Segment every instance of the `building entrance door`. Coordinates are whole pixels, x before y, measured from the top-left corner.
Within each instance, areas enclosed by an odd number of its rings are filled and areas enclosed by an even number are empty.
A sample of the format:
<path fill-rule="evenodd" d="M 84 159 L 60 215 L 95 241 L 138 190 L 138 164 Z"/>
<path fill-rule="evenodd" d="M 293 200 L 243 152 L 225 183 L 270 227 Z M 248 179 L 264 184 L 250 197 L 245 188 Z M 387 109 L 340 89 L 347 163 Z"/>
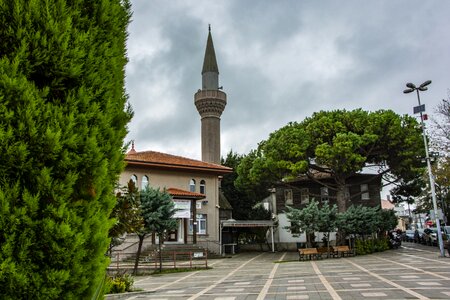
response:
<path fill-rule="evenodd" d="M 168 241 L 173 242 L 179 241 L 178 240 L 178 230 L 173 230 L 169 232 L 168 237 Z"/>

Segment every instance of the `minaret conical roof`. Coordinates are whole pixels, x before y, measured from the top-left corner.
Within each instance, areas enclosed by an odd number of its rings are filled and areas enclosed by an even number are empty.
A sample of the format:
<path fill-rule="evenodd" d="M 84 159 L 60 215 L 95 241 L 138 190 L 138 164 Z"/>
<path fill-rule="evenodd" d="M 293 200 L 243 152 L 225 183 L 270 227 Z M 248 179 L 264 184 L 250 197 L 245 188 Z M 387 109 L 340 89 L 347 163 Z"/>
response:
<path fill-rule="evenodd" d="M 207 41 L 202 71 L 201 75 L 202 74 L 206 72 L 214 72 L 219 73 L 216 57 L 212 38 L 210 25 L 209 27 L 209 31 Z"/>

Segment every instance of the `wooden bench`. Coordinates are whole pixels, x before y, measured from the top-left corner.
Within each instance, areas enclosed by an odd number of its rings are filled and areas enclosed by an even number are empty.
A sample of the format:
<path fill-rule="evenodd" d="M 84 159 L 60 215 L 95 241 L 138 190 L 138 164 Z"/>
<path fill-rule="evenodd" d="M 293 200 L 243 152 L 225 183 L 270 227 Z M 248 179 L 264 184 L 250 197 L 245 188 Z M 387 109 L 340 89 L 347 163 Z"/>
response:
<path fill-rule="evenodd" d="M 319 254 L 324 255 L 326 255 L 327 258 L 331 256 L 334 256 L 334 252 L 332 247 L 331 246 L 329 247 L 321 247 L 317 248 Z"/>
<path fill-rule="evenodd" d="M 321 253 L 318 252 L 317 248 L 301 248 L 303 249 L 298 249 L 299 255 L 299 261 L 305 260 L 308 259 L 308 260 L 315 259 L 322 259 L 322 257 Z"/>
<path fill-rule="evenodd" d="M 345 257 L 354 256 L 355 254 L 354 250 L 349 248 L 349 246 L 345 245 L 347 246 L 333 246 L 334 257 Z"/>

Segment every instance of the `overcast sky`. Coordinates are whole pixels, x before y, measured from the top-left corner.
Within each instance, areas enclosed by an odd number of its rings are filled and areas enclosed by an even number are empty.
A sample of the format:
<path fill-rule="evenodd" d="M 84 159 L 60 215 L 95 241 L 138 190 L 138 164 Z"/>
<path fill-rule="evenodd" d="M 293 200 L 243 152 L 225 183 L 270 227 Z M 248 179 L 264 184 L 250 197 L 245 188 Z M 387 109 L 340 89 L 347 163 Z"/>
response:
<path fill-rule="evenodd" d="M 228 103 L 222 116 L 222 157 L 231 150 L 245 155 L 272 132 L 292 121 L 301 121 L 316 111 L 325 110 L 361 108 L 367 110 L 391 109 L 400 114 L 411 114 L 418 101 L 415 94 L 402 94 L 407 82 L 418 84 L 429 79 L 433 81 L 428 91 L 421 93 L 421 101 L 426 104 L 427 113 L 432 116 L 437 105 L 447 94 L 450 84 L 450 1 L 387 0 L 383 1 L 340 1 L 236 0 L 218 1 L 182 0 L 178 1 L 156 0 L 132 0 L 133 18 L 129 26 L 128 51 L 129 62 L 126 69 L 126 89 L 135 114 L 129 126 L 128 141 L 135 140 L 137 151 L 153 150 L 197 159 L 201 159 L 200 130 L 200 117 L 194 105 L 194 93 L 201 88 L 201 72 L 208 31 L 210 23 L 220 73 L 219 83 L 227 94 Z"/>

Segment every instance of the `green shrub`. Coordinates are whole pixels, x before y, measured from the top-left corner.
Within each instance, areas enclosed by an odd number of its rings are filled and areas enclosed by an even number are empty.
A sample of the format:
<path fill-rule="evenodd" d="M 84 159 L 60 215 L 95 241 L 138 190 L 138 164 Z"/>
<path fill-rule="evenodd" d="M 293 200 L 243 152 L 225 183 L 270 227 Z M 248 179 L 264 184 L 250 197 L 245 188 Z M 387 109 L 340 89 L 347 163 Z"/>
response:
<path fill-rule="evenodd" d="M 388 242 L 386 238 L 381 238 L 383 239 L 356 240 L 355 243 L 355 249 L 356 255 L 363 255 L 370 254 L 376 252 L 381 252 L 389 249 Z"/>
<path fill-rule="evenodd" d="M 364 246 L 364 241 L 358 239 L 358 240 L 355 241 L 355 251 L 356 255 L 363 255 L 367 254 L 366 251 L 365 247 Z"/>
<path fill-rule="evenodd" d="M 376 252 L 381 252 L 389 249 L 389 247 L 388 243 L 387 238 L 380 238 L 382 239 L 373 240 L 375 241 L 374 250 Z"/>
<path fill-rule="evenodd" d="M 134 281 L 133 277 L 128 274 L 123 274 L 125 275 L 117 275 L 114 277 L 109 277 L 105 286 L 105 293 L 108 294 L 113 294 L 120 293 L 129 292 L 133 291 L 133 285 Z"/>

